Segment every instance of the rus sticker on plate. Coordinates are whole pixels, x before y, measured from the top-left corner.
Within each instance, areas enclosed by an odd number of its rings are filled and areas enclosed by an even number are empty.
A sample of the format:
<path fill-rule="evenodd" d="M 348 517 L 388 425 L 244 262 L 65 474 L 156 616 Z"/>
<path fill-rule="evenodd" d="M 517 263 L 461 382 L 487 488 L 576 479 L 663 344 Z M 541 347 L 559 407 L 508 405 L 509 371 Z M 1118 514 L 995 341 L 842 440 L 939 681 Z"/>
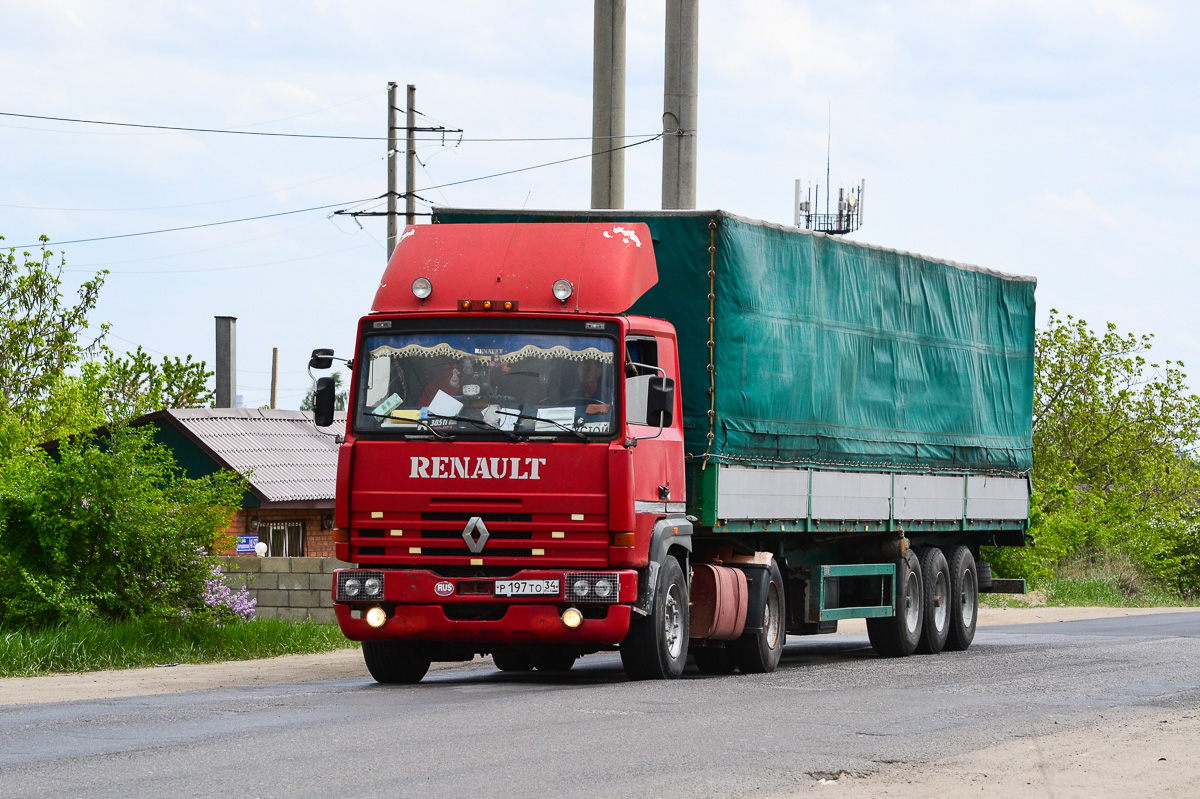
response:
<path fill-rule="evenodd" d="M 560 592 L 560 579 L 540 579 L 538 580 L 496 580 L 494 590 L 495 596 L 557 596 Z"/>

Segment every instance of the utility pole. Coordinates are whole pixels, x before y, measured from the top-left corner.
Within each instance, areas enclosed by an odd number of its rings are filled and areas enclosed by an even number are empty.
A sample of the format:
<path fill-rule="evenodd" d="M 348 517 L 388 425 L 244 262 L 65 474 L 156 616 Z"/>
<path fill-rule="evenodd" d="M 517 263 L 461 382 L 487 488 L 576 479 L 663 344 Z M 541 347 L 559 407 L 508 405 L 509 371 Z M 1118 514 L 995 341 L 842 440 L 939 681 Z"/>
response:
<path fill-rule="evenodd" d="M 407 88 L 407 105 L 406 120 L 407 132 L 405 205 L 406 209 L 406 225 L 415 225 L 415 163 L 416 159 L 415 144 L 415 95 L 416 89 L 415 85 L 409 84 Z"/>
<path fill-rule="evenodd" d="M 270 400 L 270 409 L 277 409 L 277 393 L 278 371 L 278 348 L 273 348 L 271 377 Z"/>
<path fill-rule="evenodd" d="M 698 80 L 698 0 L 666 0 L 665 80 L 664 95 L 662 209 L 694 209 L 696 205 L 696 179 Z"/>
<path fill-rule="evenodd" d="M 394 82 L 388 82 L 388 121 L 387 190 L 387 251 L 389 260 L 396 246 L 397 234 L 397 204 L 398 192 L 397 169 L 396 163 L 398 154 L 396 134 L 397 126 L 397 113 L 396 96 L 398 85 Z"/>
<path fill-rule="evenodd" d="M 626 43 L 626 0 L 594 0 L 593 115 L 591 209 L 619 209 L 624 207 L 624 183 L 625 151 L 618 148 L 624 145 L 625 123 Z"/>

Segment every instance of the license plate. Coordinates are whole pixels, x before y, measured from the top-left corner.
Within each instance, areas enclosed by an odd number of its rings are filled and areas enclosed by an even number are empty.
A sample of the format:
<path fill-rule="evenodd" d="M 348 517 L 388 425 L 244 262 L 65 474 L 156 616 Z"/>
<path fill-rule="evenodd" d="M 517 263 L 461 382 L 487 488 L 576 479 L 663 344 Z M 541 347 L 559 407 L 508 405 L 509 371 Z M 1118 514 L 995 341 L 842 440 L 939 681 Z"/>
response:
<path fill-rule="evenodd" d="M 540 580 L 496 580 L 494 592 L 496 596 L 557 596 L 560 592 L 560 579 L 542 579 Z"/>

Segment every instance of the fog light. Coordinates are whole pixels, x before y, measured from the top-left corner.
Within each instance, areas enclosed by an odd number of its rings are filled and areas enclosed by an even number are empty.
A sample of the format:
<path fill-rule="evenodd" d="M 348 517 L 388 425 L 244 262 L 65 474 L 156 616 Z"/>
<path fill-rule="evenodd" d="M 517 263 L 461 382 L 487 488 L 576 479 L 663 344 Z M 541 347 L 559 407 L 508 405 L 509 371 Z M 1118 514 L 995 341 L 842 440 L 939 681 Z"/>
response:
<path fill-rule="evenodd" d="M 572 587 L 574 593 L 578 596 L 586 596 L 589 590 L 589 586 L 587 580 L 583 579 L 576 580 Z"/>
<path fill-rule="evenodd" d="M 562 622 L 569 628 L 577 628 L 582 623 L 583 617 L 581 612 L 575 608 L 568 608 L 562 615 Z"/>
<path fill-rule="evenodd" d="M 380 596 L 382 587 L 381 581 L 377 578 L 373 577 L 366 580 L 363 585 L 363 589 L 368 596 Z"/>
<path fill-rule="evenodd" d="M 377 606 L 369 609 L 365 616 L 368 625 L 374 628 L 378 628 L 383 626 L 387 619 L 386 613 L 383 608 Z"/>
<path fill-rule="evenodd" d="M 612 585 L 607 579 L 601 579 L 596 581 L 594 588 L 595 592 L 598 597 L 608 597 L 612 591 Z"/>
<path fill-rule="evenodd" d="M 552 292 L 557 299 L 564 302 L 573 294 L 573 285 L 569 280 L 563 279 L 557 279 L 552 286 Z"/>
<path fill-rule="evenodd" d="M 343 586 L 343 595 L 350 597 L 355 597 L 359 594 L 361 587 L 360 581 L 352 578 L 347 580 L 346 580 Z"/>
<path fill-rule="evenodd" d="M 418 277 L 412 283 L 411 288 L 414 296 L 421 300 L 425 300 L 431 295 L 432 289 L 431 281 L 424 277 Z"/>

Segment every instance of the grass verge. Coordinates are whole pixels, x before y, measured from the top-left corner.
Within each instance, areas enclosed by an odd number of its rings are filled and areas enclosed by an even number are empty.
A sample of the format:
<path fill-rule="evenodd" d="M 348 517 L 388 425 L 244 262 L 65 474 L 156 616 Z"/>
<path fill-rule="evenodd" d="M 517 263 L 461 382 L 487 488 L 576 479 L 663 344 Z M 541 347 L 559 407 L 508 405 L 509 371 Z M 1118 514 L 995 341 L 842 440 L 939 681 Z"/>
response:
<path fill-rule="evenodd" d="M 157 620 L 131 620 L 120 622 L 81 620 L 37 630 L 0 628 L 0 677 L 32 676 L 58 672 L 77 672 L 144 667 L 167 663 L 202 663 L 263 658 L 289 654 L 311 654 L 359 646 L 344 637 L 337 625 L 311 622 L 291 622 L 274 619 L 258 619 L 222 626 L 187 624 Z"/>
<path fill-rule="evenodd" d="M 1133 592 L 1125 581 L 1115 576 L 1093 576 L 1072 578 L 1054 578 L 1025 595 L 1003 594 L 980 594 L 981 606 L 994 608 L 1061 607 L 1170 607 L 1195 606 L 1198 600 L 1185 598 L 1176 593 L 1165 592 L 1154 588 L 1140 588 Z"/>

